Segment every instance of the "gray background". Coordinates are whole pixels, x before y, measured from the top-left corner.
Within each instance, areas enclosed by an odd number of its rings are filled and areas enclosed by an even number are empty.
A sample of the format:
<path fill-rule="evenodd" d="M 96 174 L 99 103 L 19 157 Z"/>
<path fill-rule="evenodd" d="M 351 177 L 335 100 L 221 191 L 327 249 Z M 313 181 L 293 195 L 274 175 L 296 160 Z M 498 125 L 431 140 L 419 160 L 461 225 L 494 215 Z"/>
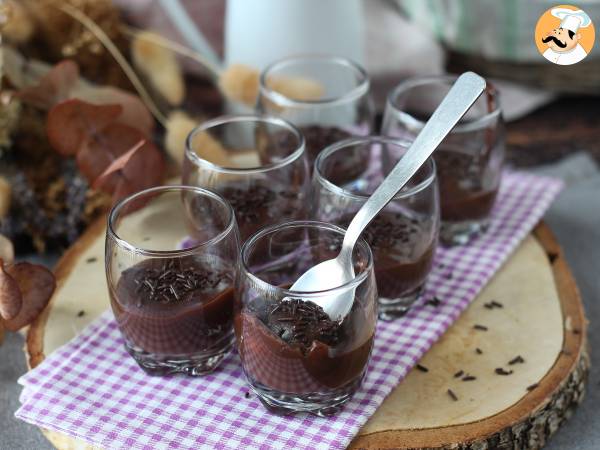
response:
<path fill-rule="evenodd" d="M 600 331 L 594 325 L 600 321 L 600 268 L 600 172 L 591 158 L 582 153 L 571 156 L 555 165 L 540 169 L 537 171 L 564 178 L 567 186 L 544 218 L 556 235 L 578 283 L 590 323 L 589 332 L 592 366 L 585 399 L 574 415 L 557 433 L 546 448 L 553 450 L 560 449 L 586 450 L 600 448 L 600 412 L 597 406 L 600 402 Z M 48 449 L 53 448 L 37 428 L 16 420 L 13 415 L 19 405 L 18 398 L 21 389 L 16 383 L 17 378 L 26 371 L 23 353 L 23 337 L 14 333 L 7 333 L 5 342 L 0 349 L 0 449 Z"/>

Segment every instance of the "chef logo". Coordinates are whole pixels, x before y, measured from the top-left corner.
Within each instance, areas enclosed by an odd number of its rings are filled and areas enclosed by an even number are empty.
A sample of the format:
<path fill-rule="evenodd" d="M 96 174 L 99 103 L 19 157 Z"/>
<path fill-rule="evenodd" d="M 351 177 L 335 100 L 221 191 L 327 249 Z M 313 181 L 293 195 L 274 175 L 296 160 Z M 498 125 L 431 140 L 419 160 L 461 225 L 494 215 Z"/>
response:
<path fill-rule="evenodd" d="M 538 20 L 535 31 L 535 43 L 542 56 L 552 63 L 560 65 L 571 65 L 583 60 L 592 49 L 594 43 L 595 33 L 594 26 L 589 16 L 582 10 L 577 7 L 569 5 L 560 5 L 547 10 Z"/>

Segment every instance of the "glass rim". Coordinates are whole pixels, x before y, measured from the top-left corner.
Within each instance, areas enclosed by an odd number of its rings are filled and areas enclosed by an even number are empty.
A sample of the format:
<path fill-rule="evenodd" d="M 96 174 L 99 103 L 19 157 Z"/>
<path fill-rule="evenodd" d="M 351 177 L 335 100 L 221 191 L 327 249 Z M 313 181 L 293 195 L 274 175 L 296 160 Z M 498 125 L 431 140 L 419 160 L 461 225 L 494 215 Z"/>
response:
<path fill-rule="evenodd" d="M 386 105 L 396 115 L 408 117 L 422 128 L 426 122 L 416 118 L 398 107 L 395 102 L 398 96 L 407 92 L 416 87 L 431 84 L 449 83 L 450 85 L 457 80 L 458 75 L 435 75 L 420 77 L 412 77 L 398 84 L 388 95 L 386 99 Z M 496 88 L 486 78 L 486 89 L 482 95 L 492 95 L 496 104 L 494 109 L 471 121 L 461 124 L 457 124 L 450 133 L 470 132 L 481 128 L 497 118 L 501 113 L 501 107 Z"/>
<path fill-rule="evenodd" d="M 259 98 L 261 94 L 279 106 L 300 107 L 331 106 L 343 104 L 353 101 L 363 96 L 369 92 L 370 86 L 370 80 L 367 71 L 359 64 L 345 57 L 323 54 L 297 54 L 299 55 L 289 56 L 275 61 L 264 68 L 259 77 Z M 267 78 L 272 71 L 303 62 L 313 62 L 320 61 L 330 62 L 345 68 L 349 68 L 359 75 L 359 79 L 357 83 L 353 88 L 339 96 L 313 100 L 298 100 L 290 98 L 274 90 L 267 86 Z"/>
<path fill-rule="evenodd" d="M 187 136 L 185 146 L 185 158 L 198 167 L 205 167 L 217 172 L 231 174 L 249 174 L 262 173 L 281 168 L 295 161 L 301 157 L 305 150 L 305 138 L 298 128 L 288 121 L 284 119 L 272 116 L 264 115 L 224 115 L 205 121 L 193 129 Z M 292 133 L 298 140 L 298 146 L 294 151 L 278 162 L 261 166 L 244 168 L 226 167 L 217 164 L 199 156 L 192 148 L 192 139 L 199 133 L 207 131 L 212 128 L 224 125 L 236 123 L 245 122 L 263 123 L 278 126 Z"/>
<path fill-rule="evenodd" d="M 226 238 L 236 226 L 235 214 L 230 204 L 219 194 L 211 190 L 194 186 L 180 185 L 168 185 L 166 186 L 157 186 L 139 191 L 120 200 L 117 204 L 112 207 L 107 219 L 107 237 L 113 240 L 120 247 L 128 251 L 142 256 L 161 257 L 181 257 L 196 253 L 200 248 L 215 244 Z M 194 192 L 213 199 L 225 207 L 228 213 L 227 223 L 223 230 L 214 236 L 207 240 L 184 249 L 162 250 L 155 250 L 143 248 L 136 246 L 119 236 L 114 227 L 116 219 L 122 208 L 131 202 L 144 196 L 157 193 L 178 192 L 184 192 L 182 191 Z"/>
<path fill-rule="evenodd" d="M 365 201 L 371 196 L 355 193 L 347 190 L 335 184 L 325 177 L 321 169 L 321 164 L 326 158 L 334 153 L 350 146 L 369 143 L 377 143 L 402 147 L 408 149 L 413 141 L 382 136 L 367 136 L 365 137 L 358 137 L 348 138 L 333 144 L 327 147 L 318 154 L 314 164 L 314 177 L 323 187 L 336 194 L 357 200 Z M 412 196 L 424 190 L 434 183 L 437 177 L 435 161 L 432 155 L 426 161 L 421 168 L 428 165 L 430 173 L 428 177 L 415 186 L 396 194 L 392 201 L 404 199 Z"/>
<path fill-rule="evenodd" d="M 275 231 L 287 228 L 324 228 L 331 231 L 345 235 L 346 229 L 333 224 L 320 221 L 310 220 L 299 220 L 295 221 L 283 222 L 263 227 L 252 235 L 243 243 L 240 253 L 240 269 L 243 275 L 249 278 L 260 288 L 275 292 L 284 297 L 295 297 L 316 298 L 341 292 L 345 292 L 360 285 L 370 274 L 374 269 L 374 265 L 372 251 L 369 245 L 364 238 L 360 237 L 357 243 L 363 246 L 367 251 L 367 265 L 361 273 L 348 282 L 336 287 L 324 290 L 316 291 L 297 291 L 276 286 L 260 278 L 251 272 L 247 264 L 247 254 L 258 240 Z"/>

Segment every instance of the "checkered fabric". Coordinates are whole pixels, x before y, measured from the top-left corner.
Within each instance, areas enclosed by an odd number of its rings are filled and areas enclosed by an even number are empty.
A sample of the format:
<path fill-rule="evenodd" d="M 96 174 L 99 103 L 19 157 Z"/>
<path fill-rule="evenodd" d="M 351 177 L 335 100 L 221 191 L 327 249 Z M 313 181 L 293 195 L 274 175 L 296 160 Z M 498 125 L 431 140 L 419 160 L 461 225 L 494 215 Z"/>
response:
<path fill-rule="evenodd" d="M 380 322 L 368 371 L 361 388 L 340 414 L 327 419 L 304 414 L 288 417 L 276 416 L 266 411 L 255 396 L 244 397 L 248 391 L 236 353 L 227 358 L 219 370 L 207 376 L 196 378 L 182 376 L 152 377 L 145 375 L 123 348 L 123 341 L 111 313 L 106 312 L 76 338 L 52 354 L 37 368 L 18 380 L 25 387 L 21 397 L 22 407 L 15 413 L 18 418 L 47 429 L 60 432 L 106 448 L 150 449 L 165 448 L 310 448 L 325 449 L 346 447 L 383 400 L 468 305 L 539 220 L 563 185 L 559 181 L 521 173 L 506 173 L 503 179 L 488 233 L 466 246 L 439 250 L 424 296 L 404 317 L 392 322 Z M 424 301 L 434 295 L 443 301 L 438 307 Z"/>

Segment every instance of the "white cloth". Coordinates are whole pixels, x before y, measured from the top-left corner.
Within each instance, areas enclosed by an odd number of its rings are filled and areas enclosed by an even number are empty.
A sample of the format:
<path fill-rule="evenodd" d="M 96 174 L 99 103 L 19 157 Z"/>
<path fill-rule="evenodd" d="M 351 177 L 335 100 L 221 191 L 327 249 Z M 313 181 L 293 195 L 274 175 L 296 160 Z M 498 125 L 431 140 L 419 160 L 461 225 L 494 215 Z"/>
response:
<path fill-rule="evenodd" d="M 550 48 L 547 49 L 542 55 L 549 61 L 559 65 L 569 65 L 574 64 L 582 60 L 587 56 L 586 52 L 580 44 L 577 44 L 577 46 L 571 50 L 566 52 L 557 52 Z"/>

